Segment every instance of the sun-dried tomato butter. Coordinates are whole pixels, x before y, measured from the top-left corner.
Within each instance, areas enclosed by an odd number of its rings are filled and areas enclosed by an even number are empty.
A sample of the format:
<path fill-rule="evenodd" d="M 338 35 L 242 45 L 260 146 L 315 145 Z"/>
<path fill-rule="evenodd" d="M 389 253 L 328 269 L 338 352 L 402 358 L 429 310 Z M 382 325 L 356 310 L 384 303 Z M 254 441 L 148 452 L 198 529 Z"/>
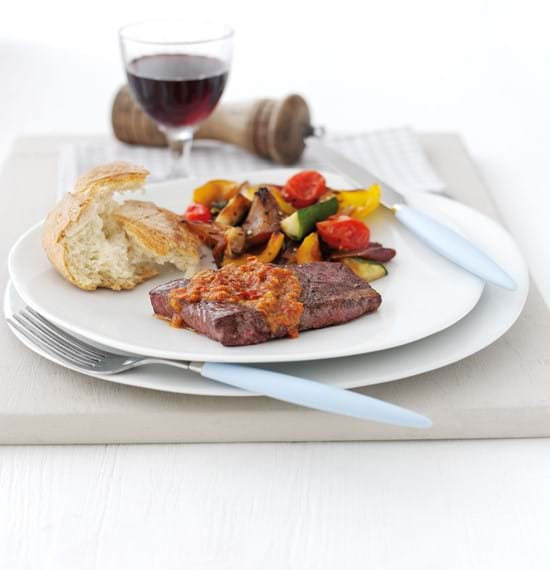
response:
<path fill-rule="evenodd" d="M 299 301 L 302 285 L 292 270 L 282 267 L 263 264 L 252 257 L 243 265 L 227 265 L 217 270 L 204 270 L 194 276 L 186 287 L 175 289 L 171 292 L 171 304 L 175 311 L 181 311 L 181 302 L 196 303 L 200 302 L 239 303 L 251 307 L 263 314 L 273 334 L 282 328 L 288 330 L 288 336 L 294 337 L 298 335 L 298 326 L 303 310 L 303 304 Z"/>

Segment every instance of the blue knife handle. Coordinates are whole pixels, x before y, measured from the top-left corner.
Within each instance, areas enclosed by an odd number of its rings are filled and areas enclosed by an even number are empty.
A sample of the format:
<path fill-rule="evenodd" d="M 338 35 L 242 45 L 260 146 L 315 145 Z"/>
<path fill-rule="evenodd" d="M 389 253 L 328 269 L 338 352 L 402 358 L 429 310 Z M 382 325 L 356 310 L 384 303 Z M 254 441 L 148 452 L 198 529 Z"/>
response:
<path fill-rule="evenodd" d="M 325 384 L 276 372 L 242 365 L 206 362 L 196 369 L 204 377 L 241 388 L 247 391 L 306 407 L 357 418 L 401 426 L 420 428 L 429 428 L 432 424 L 430 419 L 420 414 L 380 400 Z"/>
<path fill-rule="evenodd" d="M 435 251 L 468 271 L 484 280 L 509 290 L 515 290 L 517 286 L 513 279 L 497 264 L 473 244 L 454 231 L 427 215 L 407 205 L 401 204 L 395 207 L 395 216 L 400 222 Z"/>

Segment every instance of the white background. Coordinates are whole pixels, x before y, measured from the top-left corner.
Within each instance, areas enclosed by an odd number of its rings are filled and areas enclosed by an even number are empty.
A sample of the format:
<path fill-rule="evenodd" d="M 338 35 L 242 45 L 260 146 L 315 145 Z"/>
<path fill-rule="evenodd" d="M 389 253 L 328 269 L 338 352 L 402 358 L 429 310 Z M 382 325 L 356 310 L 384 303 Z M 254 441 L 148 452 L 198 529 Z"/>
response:
<path fill-rule="evenodd" d="M 0 568 L 259 568 L 447 568 L 548 568 L 550 561 L 550 441 L 283 445 L 18 448 L 0 448 Z M 126 22 L 155 17 L 205 16 L 225 21 L 237 29 L 235 59 L 226 99 L 241 99 L 301 92 L 312 105 L 316 120 L 329 128 L 365 130 L 407 124 L 419 130 L 460 130 L 494 193 L 505 220 L 519 242 L 545 298 L 550 301 L 549 239 L 550 21 L 547 2 L 370 0 L 247 2 L 243 0 L 198 2 L 178 1 L 43 2 L 13 1 L 4 3 L 0 14 L 0 158 L 4 156 L 14 135 L 42 132 L 106 132 L 112 96 L 123 79 L 115 30 Z"/>

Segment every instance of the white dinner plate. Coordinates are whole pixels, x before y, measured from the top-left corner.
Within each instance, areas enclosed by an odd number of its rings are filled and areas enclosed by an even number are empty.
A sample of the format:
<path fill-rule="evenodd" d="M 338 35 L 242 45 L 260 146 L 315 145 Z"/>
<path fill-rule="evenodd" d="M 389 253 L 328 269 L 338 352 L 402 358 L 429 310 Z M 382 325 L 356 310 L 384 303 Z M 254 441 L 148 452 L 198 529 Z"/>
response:
<path fill-rule="evenodd" d="M 479 301 L 474 310 L 456 324 L 437 334 L 416 342 L 392 349 L 363 355 L 323 360 L 282 364 L 271 364 L 264 367 L 308 378 L 343 388 L 355 388 L 409 377 L 454 363 L 481 350 L 496 340 L 510 328 L 519 316 L 527 298 L 529 283 L 527 268 L 519 250 L 512 238 L 501 226 L 483 215 L 456 203 L 455 212 L 464 230 L 483 229 L 478 234 L 477 244 L 496 258 L 504 248 L 506 255 L 498 260 L 517 283 L 517 289 L 512 292 L 490 285 L 485 288 Z M 151 389 L 180 393 L 215 396 L 251 396 L 249 393 L 205 379 L 191 372 L 164 366 L 149 365 L 117 375 L 88 375 L 109 381 Z M 7 288 L 4 299 L 4 313 L 8 317 L 25 305 L 10 282 Z M 15 330 L 17 337 L 31 349 L 51 361 L 64 365 L 48 354 L 34 348 Z"/>
<path fill-rule="evenodd" d="M 373 284 L 383 297 L 381 308 L 376 312 L 340 326 L 305 332 L 296 339 L 282 339 L 252 346 L 229 348 L 189 330 L 172 328 L 162 321 L 153 317 L 148 295 L 149 290 L 160 283 L 177 277 L 177 272 L 168 272 L 130 291 L 118 292 L 103 289 L 93 292 L 85 292 L 68 283 L 52 268 L 41 247 L 41 225 L 33 227 L 20 238 L 10 252 L 9 265 L 11 278 L 19 294 L 25 302 L 61 327 L 99 343 L 126 352 L 173 359 L 247 363 L 286 362 L 321 359 L 368 353 L 392 348 L 419 340 L 451 326 L 471 311 L 478 301 L 483 289 L 482 282 L 430 250 L 399 224 L 389 212 L 381 208 L 368 218 L 372 239 L 397 250 L 397 257 L 388 265 L 389 275 Z M 180 212 L 191 200 L 193 189 L 204 180 L 183 179 L 149 186 L 145 197 L 161 206 Z M 465 234 L 474 241 L 482 228 L 463 227 L 456 202 L 432 195 L 416 195 L 413 200 L 417 206 Z M 268 170 L 236 176 L 236 180 L 249 180 L 254 183 L 267 182 L 284 183 L 296 170 Z M 339 176 L 326 174 L 330 187 L 343 188 L 347 185 Z M 495 254 L 497 261 L 505 257 L 506 249 L 498 249 Z"/>

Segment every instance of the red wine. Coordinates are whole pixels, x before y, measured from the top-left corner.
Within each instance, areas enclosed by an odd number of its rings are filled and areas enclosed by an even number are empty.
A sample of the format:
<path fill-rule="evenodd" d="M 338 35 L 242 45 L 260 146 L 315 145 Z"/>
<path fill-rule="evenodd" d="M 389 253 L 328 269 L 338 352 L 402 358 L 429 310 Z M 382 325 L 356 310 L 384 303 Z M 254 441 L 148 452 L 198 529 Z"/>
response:
<path fill-rule="evenodd" d="M 159 123 L 168 127 L 178 127 L 195 125 L 209 116 L 221 97 L 227 80 L 228 72 L 225 63 L 218 59 L 204 56 L 179 54 L 159 54 L 141 57 L 130 62 L 127 69 L 127 76 L 130 87 L 136 99 L 146 113 Z"/>

